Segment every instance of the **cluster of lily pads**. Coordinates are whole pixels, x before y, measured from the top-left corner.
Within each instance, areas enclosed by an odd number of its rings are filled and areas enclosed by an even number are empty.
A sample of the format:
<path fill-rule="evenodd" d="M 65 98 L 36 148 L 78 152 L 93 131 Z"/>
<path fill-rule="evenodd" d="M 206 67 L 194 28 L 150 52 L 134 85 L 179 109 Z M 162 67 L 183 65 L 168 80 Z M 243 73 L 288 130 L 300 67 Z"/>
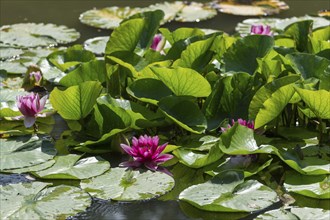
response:
<path fill-rule="evenodd" d="M 282 10 L 287 10 L 289 7 L 285 2 L 276 0 L 258 0 L 250 1 L 230 0 L 222 1 L 214 1 L 205 3 L 182 1 L 167 2 L 152 4 L 145 8 L 135 7 L 120 7 L 116 6 L 99 9 L 91 9 L 81 14 L 79 18 L 81 22 L 87 25 L 99 28 L 108 29 L 113 29 L 119 26 L 120 22 L 134 14 L 152 10 L 160 10 L 164 11 L 165 15 L 160 23 L 163 24 L 173 20 L 181 22 L 198 22 L 212 18 L 217 15 L 217 11 L 230 14 L 249 16 L 265 16 L 279 13 Z"/>
<path fill-rule="evenodd" d="M 114 201 L 135 201 L 156 198 L 160 200 L 179 200 L 183 210 L 190 210 L 185 214 L 200 217 L 199 210 L 223 213 L 237 213 L 237 218 L 260 212 L 256 219 L 278 218 L 303 219 L 327 219 L 329 215 L 330 183 L 330 149 L 329 145 L 330 107 L 330 67 L 329 52 L 330 26 L 313 29 L 313 19 L 301 20 L 288 25 L 280 32 L 268 27 L 254 25 L 249 34 L 231 36 L 221 31 L 208 34 L 197 28 L 181 28 L 171 31 L 166 28 L 159 28 L 165 15 L 161 10 L 137 13 L 125 20 L 113 31 L 105 45 L 104 56 L 99 56 L 80 45 L 56 49 L 33 63 L 24 64 L 25 53 L 38 51 L 38 48 L 11 48 L 24 51 L 8 60 L 6 55 L 1 65 L 1 124 L 0 163 L 1 173 L 29 173 L 35 181 L 1 186 L 1 218 L 19 218 L 27 217 L 35 219 L 63 218 L 85 210 L 91 205 L 92 197 Z M 3 68 L 3 64 L 16 62 L 24 66 L 24 77 L 15 74 L 20 73 Z M 109 161 L 102 158 L 103 153 L 110 153 L 110 157 L 121 157 L 121 167 L 111 167 Z M 1 42 L 14 37 L 2 33 L 12 33 L 10 27 L 1 28 Z M 282 208 L 265 212 L 264 210 L 276 203 Z M 63 125 L 58 138 L 54 133 L 59 125 Z M 39 35 L 38 37 L 55 40 L 56 36 Z M 128 153 L 131 157 L 122 156 L 117 152 Z M 167 43 L 157 46 L 163 40 Z"/>

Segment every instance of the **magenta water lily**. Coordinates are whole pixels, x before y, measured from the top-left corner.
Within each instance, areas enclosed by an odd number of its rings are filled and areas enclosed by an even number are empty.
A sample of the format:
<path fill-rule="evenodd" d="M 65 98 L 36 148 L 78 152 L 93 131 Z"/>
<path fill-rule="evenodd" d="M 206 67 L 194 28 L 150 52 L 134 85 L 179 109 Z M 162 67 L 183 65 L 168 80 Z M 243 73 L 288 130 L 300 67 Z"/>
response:
<path fill-rule="evenodd" d="M 39 94 L 34 93 L 30 93 L 30 94 L 22 96 L 18 96 L 17 99 L 17 106 L 19 110 L 23 115 L 24 119 L 24 123 L 25 127 L 29 128 L 29 127 L 33 126 L 36 120 L 36 117 L 40 117 L 44 116 L 40 113 L 44 108 L 47 98 L 47 96 L 40 98 Z"/>
<path fill-rule="evenodd" d="M 251 129 L 254 129 L 254 121 L 246 120 L 239 118 L 236 122 L 233 118 L 230 126 L 230 124 L 227 125 L 227 128 L 221 127 L 221 131 L 224 132 L 228 129 L 232 127 L 235 123 L 238 123 L 243 126 L 247 127 Z"/>
<path fill-rule="evenodd" d="M 161 164 L 173 158 L 173 155 L 169 154 L 162 154 L 162 153 L 167 145 L 167 143 L 159 146 L 159 137 L 157 136 L 152 137 L 145 135 L 138 138 L 133 137 L 132 142 L 132 147 L 125 144 L 120 145 L 123 150 L 128 154 L 132 156 L 133 161 L 124 162 L 119 165 L 122 167 L 130 167 L 135 168 L 139 167 L 143 165 L 147 168 L 154 171 L 159 171 L 164 172 L 170 174 L 165 168 L 158 166 Z"/>
<path fill-rule="evenodd" d="M 271 36 L 274 34 L 271 31 L 271 27 L 267 25 L 252 25 L 251 28 L 250 34 L 255 35 L 253 34 L 266 35 Z"/>
<path fill-rule="evenodd" d="M 160 34 L 156 34 L 153 39 L 151 46 L 150 45 L 151 49 L 152 49 L 156 51 L 161 51 L 163 49 L 165 42 L 165 38 Z"/>

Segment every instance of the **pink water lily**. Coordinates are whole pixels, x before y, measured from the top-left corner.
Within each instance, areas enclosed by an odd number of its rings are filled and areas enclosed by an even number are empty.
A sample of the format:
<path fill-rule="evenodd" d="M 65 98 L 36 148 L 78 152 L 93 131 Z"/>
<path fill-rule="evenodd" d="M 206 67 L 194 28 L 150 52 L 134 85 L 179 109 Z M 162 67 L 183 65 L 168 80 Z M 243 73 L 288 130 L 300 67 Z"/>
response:
<path fill-rule="evenodd" d="M 42 73 L 41 75 L 40 71 L 35 71 L 37 72 L 33 72 L 29 73 L 30 79 L 30 80 L 34 86 L 35 85 L 40 86 L 40 85 L 42 78 Z"/>
<path fill-rule="evenodd" d="M 43 115 L 39 113 L 44 109 L 44 108 L 47 98 L 47 96 L 45 96 L 40 99 L 39 95 L 34 93 L 30 93 L 30 94 L 22 96 L 18 96 L 17 99 L 17 106 L 19 110 L 23 115 L 21 118 L 24 117 L 24 123 L 25 127 L 29 128 L 29 127 L 33 126 L 36 120 L 36 117 L 40 116 L 43 117 Z"/>
<path fill-rule="evenodd" d="M 147 168 L 154 171 L 159 171 L 164 172 L 171 175 L 165 168 L 159 166 L 159 164 L 163 163 L 173 158 L 173 155 L 167 154 L 162 154 L 162 150 L 163 151 L 167 145 L 167 143 L 159 146 L 159 137 L 157 136 L 152 137 L 145 135 L 138 138 L 133 137 L 132 142 L 132 147 L 125 144 L 120 145 L 123 150 L 128 154 L 132 156 L 133 161 L 122 162 L 119 166 L 124 167 L 131 167 L 135 168 L 139 167 L 143 165 Z"/>
<path fill-rule="evenodd" d="M 250 34 L 253 35 L 257 34 L 262 35 L 266 35 L 271 36 L 274 34 L 271 31 L 271 27 L 267 25 L 252 25 L 251 27 Z"/>
<path fill-rule="evenodd" d="M 156 34 L 154 37 L 151 45 L 150 48 L 156 51 L 161 51 L 163 48 L 165 44 L 165 38 L 160 34 Z"/>
<path fill-rule="evenodd" d="M 254 122 L 249 120 L 247 121 L 248 120 L 244 120 L 240 118 L 236 121 L 233 119 L 232 118 L 232 122 L 231 126 L 229 123 L 227 126 L 227 128 L 221 127 L 221 131 L 224 132 L 230 128 L 236 123 L 238 123 L 243 126 L 247 127 L 251 129 L 254 129 Z"/>

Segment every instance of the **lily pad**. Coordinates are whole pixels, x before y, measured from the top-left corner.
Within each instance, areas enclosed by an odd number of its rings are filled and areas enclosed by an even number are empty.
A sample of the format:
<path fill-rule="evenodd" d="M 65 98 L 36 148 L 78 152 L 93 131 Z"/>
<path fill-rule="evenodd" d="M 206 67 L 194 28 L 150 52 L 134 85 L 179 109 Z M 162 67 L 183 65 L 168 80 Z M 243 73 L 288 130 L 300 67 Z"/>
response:
<path fill-rule="evenodd" d="M 7 47 L 0 47 L 0 60 L 5 60 L 9 58 L 12 58 L 21 54 L 24 52 L 22 49 Z"/>
<path fill-rule="evenodd" d="M 53 145 L 50 141 L 46 140 L 40 140 L 36 137 L 31 137 L 33 138 L 23 136 L 23 137 L 14 138 L 6 139 L 0 139 L 0 159 L 1 157 L 0 164 L 0 170 L 13 169 L 26 167 L 35 165 L 40 164 L 52 159 L 56 152 Z"/>
<path fill-rule="evenodd" d="M 95 54 L 100 55 L 104 54 L 107 42 L 108 42 L 109 38 L 108 36 L 100 36 L 102 37 L 97 37 L 89 39 L 84 42 L 84 49 L 88 50 L 94 53 Z"/>
<path fill-rule="evenodd" d="M 268 211 L 262 214 L 257 216 L 256 220 L 272 220 L 276 219 L 287 220 L 299 220 L 299 218 L 295 215 L 289 211 L 288 211 L 284 209 L 277 209 L 279 210 L 274 210 Z"/>
<path fill-rule="evenodd" d="M 25 48 L 29 47 L 48 46 L 53 46 L 59 44 L 65 44 L 73 42 L 77 40 L 80 36 L 79 32 L 75 30 L 62 25 L 58 26 L 53 24 L 48 24 L 38 23 L 40 24 L 32 23 L 20 23 L 18 24 L 8 25 L 0 27 L 0 43 L 6 44 L 12 46 L 17 46 Z"/>
<path fill-rule="evenodd" d="M 163 11 L 165 15 L 163 19 L 162 23 L 168 22 L 174 20 L 179 12 L 185 5 L 182 1 L 176 1 L 174 2 L 166 2 L 153 4 L 144 9 L 144 10 L 148 11 L 149 10 L 155 11 L 153 10 L 161 10 Z"/>
<path fill-rule="evenodd" d="M 229 172 L 221 173 L 210 180 L 204 183 L 192 186 L 186 189 L 179 195 L 179 199 L 187 202 L 200 209 L 209 211 L 230 212 L 249 212 L 261 210 L 277 202 L 278 198 L 276 192 L 255 180 L 249 180 L 244 182 L 242 172 L 227 171 Z"/>
<path fill-rule="evenodd" d="M 111 167 L 108 161 L 103 160 L 100 158 L 93 157 L 89 157 L 81 159 L 81 155 L 68 154 L 70 155 L 58 156 L 54 158 L 56 162 L 53 166 L 47 169 L 41 171 L 33 172 L 33 175 L 43 179 L 86 179 L 95 176 L 101 175 Z"/>
<path fill-rule="evenodd" d="M 112 168 L 111 171 L 104 174 L 93 178 L 84 180 L 81 182 L 81 186 L 85 191 L 90 193 L 92 196 L 103 199 L 107 200 L 109 199 L 121 201 L 128 201 L 145 200 L 160 196 L 171 190 L 174 186 L 174 179 L 168 175 L 160 172 L 145 171 L 139 170 L 128 170 L 124 168 Z"/>
<path fill-rule="evenodd" d="M 320 199 L 330 199 L 330 180 L 329 176 L 324 175 L 312 176 L 303 175 L 296 172 L 287 172 L 285 176 L 286 176 L 284 184 L 284 186 L 288 192 L 292 192 L 303 195 L 309 197 Z"/>
<path fill-rule="evenodd" d="M 330 210 L 326 210 L 318 208 L 312 208 L 306 207 L 302 208 L 298 207 L 292 207 L 290 211 L 301 219 L 313 219 L 324 220 L 328 220 L 330 215 Z"/>
<path fill-rule="evenodd" d="M 140 8 L 123 7 L 119 7 L 116 6 L 112 7 L 108 7 L 101 9 L 95 9 L 89 10 L 85 12 L 80 15 L 79 20 L 83 23 L 90 26 L 105 29 L 113 29 L 119 26 L 120 22 L 132 15 L 142 11 L 141 10 Z"/>
<path fill-rule="evenodd" d="M 6 219 L 63 219 L 67 217 L 83 211 L 89 206 L 91 205 L 91 198 L 87 193 L 76 187 L 63 185 L 46 188 L 50 185 L 49 183 L 35 182 L 30 183 L 18 184 L 12 184 L 5 186 L 0 186 L 1 195 L 0 199 L 1 213 L 1 218 Z"/>
<path fill-rule="evenodd" d="M 206 20 L 212 18 L 217 15 L 217 11 L 213 8 L 209 6 L 202 3 L 194 2 L 189 2 L 189 4 L 188 4 L 180 10 L 175 19 L 176 21 L 185 22 L 198 22 L 204 20 Z"/>

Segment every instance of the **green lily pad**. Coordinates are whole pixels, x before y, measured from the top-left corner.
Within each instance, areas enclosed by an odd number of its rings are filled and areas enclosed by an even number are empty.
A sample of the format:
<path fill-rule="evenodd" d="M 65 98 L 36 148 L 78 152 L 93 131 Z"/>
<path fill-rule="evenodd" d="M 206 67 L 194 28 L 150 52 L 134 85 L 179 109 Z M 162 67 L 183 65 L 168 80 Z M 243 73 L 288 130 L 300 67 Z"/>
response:
<path fill-rule="evenodd" d="M 161 10 L 163 11 L 165 15 L 162 21 L 162 23 L 168 22 L 174 20 L 179 12 L 185 5 L 182 1 L 176 1 L 172 2 L 165 2 L 153 4 L 143 9 L 147 11 L 150 10 L 152 11 L 157 10 Z"/>
<path fill-rule="evenodd" d="M 256 5 L 233 4 L 222 1 L 214 6 L 222 13 L 237 15 L 244 16 L 265 16 L 277 14 L 280 12 L 280 8 L 271 7 L 271 5 L 260 6 Z M 254 2 L 259 2 L 257 1 L 256 1 Z"/>
<path fill-rule="evenodd" d="M 299 173 L 295 172 L 287 172 L 285 176 L 286 176 L 284 184 L 284 186 L 288 192 L 292 192 L 303 195 L 309 197 L 320 199 L 330 199 L 330 180 L 329 176 L 324 175 L 312 176 L 303 175 Z"/>
<path fill-rule="evenodd" d="M 306 207 L 302 208 L 298 207 L 294 207 L 289 211 L 295 215 L 299 217 L 299 219 L 313 219 L 324 220 L 328 220 L 330 215 L 330 210 L 326 210 L 318 208 L 312 208 Z"/>
<path fill-rule="evenodd" d="M 222 173 L 214 177 L 210 180 L 204 183 L 192 186 L 181 192 L 178 199 L 185 201 L 202 210 L 224 212 L 249 212 L 261 210 L 277 202 L 278 198 L 276 192 L 255 180 L 249 180 L 244 182 L 242 172 L 227 171 L 229 172 Z"/>
<path fill-rule="evenodd" d="M 257 220 L 272 220 L 276 219 L 287 220 L 299 220 L 299 218 L 295 215 L 289 211 L 288 211 L 284 209 L 276 209 L 278 210 L 274 210 L 268 211 L 262 214 L 257 216 L 256 219 Z"/>
<path fill-rule="evenodd" d="M 40 164 L 52 159 L 56 152 L 53 145 L 50 141 L 46 140 L 41 140 L 36 137 L 29 138 L 31 137 L 22 136 L 24 137 L 13 138 L 7 139 L 0 139 L 0 159 L 1 157 L 0 164 L 0 170 L 13 169 L 21 168 L 35 165 Z"/>
<path fill-rule="evenodd" d="M 189 2 L 189 4 L 185 5 L 178 13 L 176 18 L 175 19 L 176 21 L 185 22 L 198 22 L 204 20 L 206 20 L 212 18 L 217 15 L 217 11 L 213 8 L 205 4 L 196 2 Z"/>
<path fill-rule="evenodd" d="M 85 191 L 90 193 L 92 196 L 106 200 L 110 199 L 120 201 L 128 201 L 145 200 L 157 197 L 164 194 L 169 191 L 174 187 L 174 179 L 168 175 L 160 172 L 145 171 L 139 170 L 134 171 L 123 168 L 112 168 L 110 171 L 100 176 L 95 177 L 91 179 L 86 179 L 81 182 L 81 186 Z"/>
<path fill-rule="evenodd" d="M 50 183 L 35 182 L 30 183 L 18 184 L 12 184 L 4 186 L 0 186 L 1 195 L 0 199 L 1 213 L 1 218 L 6 219 L 62 219 L 83 211 L 91 205 L 91 198 L 87 193 L 76 187 L 63 185 L 52 187 L 48 187 Z"/>
<path fill-rule="evenodd" d="M 4 170 L 1 172 L 10 173 L 15 173 L 19 174 L 23 173 L 34 172 L 46 169 L 54 165 L 55 161 L 54 159 L 53 159 L 46 162 L 32 166 L 31 166 L 24 168 L 12 169 L 8 170 Z"/>
<path fill-rule="evenodd" d="M 68 154 L 70 155 L 59 156 L 55 157 L 55 164 L 51 167 L 47 169 L 31 173 L 39 178 L 46 179 L 86 179 L 91 177 L 100 175 L 109 170 L 110 166 L 109 162 L 95 157 L 89 157 L 81 159 L 81 155 Z"/>
<path fill-rule="evenodd" d="M 107 42 L 108 42 L 109 38 L 109 36 L 100 36 L 102 37 L 97 37 L 89 39 L 84 42 L 84 47 L 85 49 L 90 51 L 98 55 L 100 55 L 104 54 Z"/>
<path fill-rule="evenodd" d="M 0 60 L 4 60 L 15 57 L 25 52 L 21 49 L 8 47 L 0 47 Z"/>
<path fill-rule="evenodd" d="M 48 24 L 38 23 L 40 24 L 32 23 L 20 23 L 18 24 L 8 25 L 0 27 L 0 42 L 7 45 L 23 47 L 24 48 L 28 47 L 49 46 L 53 46 L 59 44 L 65 44 L 73 42 L 77 40 L 80 36 L 79 32 L 75 30 L 62 25 L 58 26 L 53 24 Z"/>
<path fill-rule="evenodd" d="M 141 8 L 121 7 L 113 6 L 115 7 L 108 7 L 100 9 L 95 9 L 89 10 L 83 13 L 79 16 L 79 20 L 83 23 L 90 26 L 99 28 L 108 29 L 113 29 L 119 26 L 120 23 L 126 18 L 134 14 L 141 12 Z"/>

